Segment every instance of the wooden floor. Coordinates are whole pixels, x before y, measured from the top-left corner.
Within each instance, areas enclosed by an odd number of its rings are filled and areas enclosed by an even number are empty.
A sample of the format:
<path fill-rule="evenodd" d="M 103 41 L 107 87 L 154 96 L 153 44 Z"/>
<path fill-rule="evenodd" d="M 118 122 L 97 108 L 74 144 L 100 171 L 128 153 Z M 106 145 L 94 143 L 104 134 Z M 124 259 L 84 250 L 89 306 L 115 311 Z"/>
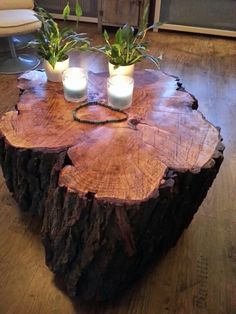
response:
<path fill-rule="evenodd" d="M 198 98 L 200 109 L 209 120 L 222 128 L 222 133 L 226 147 L 225 158 L 219 174 L 205 200 L 188 229 L 184 233 L 174 248 L 132 288 L 116 303 L 106 305 L 82 304 L 77 300 L 68 298 L 64 293 L 61 284 L 56 282 L 53 275 L 44 264 L 44 252 L 40 240 L 40 223 L 33 217 L 21 214 L 16 204 L 7 190 L 1 174 L 0 177 L 0 314 L 71 314 L 75 313 L 84 314 L 229 314 L 236 314 L 236 60 L 236 40 L 168 32 L 149 33 L 152 52 L 157 54 L 162 51 L 164 58 L 161 69 L 168 73 L 179 76 L 187 89 Z M 17 101 L 16 76 L 0 76 L 0 113 L 14 106 Z M 95 71 L 106 70 L 106 64 L 101 56 L 88 55 L 78 55 L 74 53 L 72 57 L 72 64 L 81 65 Z M 97 43 L 101 38 L 96 34 L 95 27 L 90 25 L 82 25 L 80 30 L 89 32 Z M 149 63 L 143 63 L 137 67 L 150 67 Z"/>

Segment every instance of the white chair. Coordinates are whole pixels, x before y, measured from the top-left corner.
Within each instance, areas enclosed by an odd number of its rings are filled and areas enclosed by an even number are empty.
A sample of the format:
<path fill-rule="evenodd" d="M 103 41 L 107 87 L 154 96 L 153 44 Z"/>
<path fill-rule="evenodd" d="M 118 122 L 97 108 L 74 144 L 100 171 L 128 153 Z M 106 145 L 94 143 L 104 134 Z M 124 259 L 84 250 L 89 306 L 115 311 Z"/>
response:
<path fill-rule="evenodd" d="M 17 55 L 15 49 L 13 41 L 11 36 L 24 34 L 31 33 L 38 30 L 41 26 L 41 22 L 37 18 L 33 10 L 34 4 L 33 0 L 0 0 L 0 37 L 7 37 L 10 49 L 11 55 L 10 57 L 6 56 L 0 59 L 0 73 L 9 74 L 15 74 L 34 69 L 39 65 L 40 61 L 36 56 L 23 54 L 21 55 Z"/>

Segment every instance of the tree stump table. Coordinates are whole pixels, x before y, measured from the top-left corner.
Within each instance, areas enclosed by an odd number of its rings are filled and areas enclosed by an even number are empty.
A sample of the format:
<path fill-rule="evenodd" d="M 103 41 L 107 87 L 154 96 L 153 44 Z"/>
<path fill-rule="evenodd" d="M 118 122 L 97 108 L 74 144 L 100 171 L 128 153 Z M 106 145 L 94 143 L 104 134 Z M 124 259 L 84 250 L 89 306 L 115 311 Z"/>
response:
<path fill-rule="evenodd" d="M 132 107 L 127 112 L 130 118 L 125 122 L 100 125 L 81 124 L 73 120 L 72 111 L 76 105 L 64 101 L 62 85 L 57 83 L 47 83 L 44 72 L 34 71 L 19 77 L 20 98 L 15 111 L 7 112 L 1 119 L 0 159 L 7 186 L 22 209 L 34 212 L 43 218 L 42 234 L 46 255 L 46 263 L 54 273 L 62 275 L 70 295 L 78 295 L 83 299 L 105 300 L 113 298 L 139 276 L 150 262 L 174 245 L 182 232 L 189 224 L 215 178 L 223 159 L 223 147 L 219 130 L 209 123 L 197 109 L 197 100 L 183 89 L 178 80 L 161 72 L 146 70 L 135 73 L 135 87 Z M 106 74 L 89 73 L 89 99 L 106 99 Z M 121 114 L 98 106 L 90 106 L 78 112 L 84 118 L 96 119 L 119 118 Z"/>

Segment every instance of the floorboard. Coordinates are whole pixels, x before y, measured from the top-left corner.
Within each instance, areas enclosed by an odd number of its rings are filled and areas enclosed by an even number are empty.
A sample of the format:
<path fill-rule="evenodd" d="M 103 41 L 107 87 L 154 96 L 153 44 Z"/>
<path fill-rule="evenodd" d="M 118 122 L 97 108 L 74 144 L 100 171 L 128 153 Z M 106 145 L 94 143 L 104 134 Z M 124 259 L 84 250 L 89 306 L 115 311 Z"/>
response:
<path fill-rule="evenodd" d="M 114 303 L 106 305 L 83 304 L 77 299 L 69 299 L 63 291 L 63 285 L 55 279 L 44 263 L 44 252 L 40 240 L 40 223 L 36 218 L 20 213 L 18 207 L 6 188 L 2 175 L 0 176 L 0 314 L 47 314 L 51 313 L 110 314 L 236 314 L 236 145 L 236 40 L 232 39 L 161 31 L 157 33 L 149 33 L 148 38 L 151 44 L 150 49 L 153 54 L 163 53 L 162 70 L 166 72 L 180 77 L 186 89 L 196 96 L 199 101 L 199 107 L 208 120 L 221 127 L 226 147 L 225 159 L 218 175 L 204 202 L 189 227 L 181 237 L 176 246 L 151 269 L 143 277 L 139 282 Z M 14 106 L 18 98 L 18 91 L 16 87 L 16 77 L 1 75 L 0 80 L 0 115 Z M 79 65 L 96 72 L 106 70 L 106 62 L 102 56 L 73 53 L 71 57 L 71 65 Z M 101 36 L 97 34 L 95 25 L 81 24 L 81 31 L 87 31 L 93 38 L 95 43 L 101 43 Z M 145 62 L 136 67 L 141 68 L 152 67 L 151 63 Z"/>

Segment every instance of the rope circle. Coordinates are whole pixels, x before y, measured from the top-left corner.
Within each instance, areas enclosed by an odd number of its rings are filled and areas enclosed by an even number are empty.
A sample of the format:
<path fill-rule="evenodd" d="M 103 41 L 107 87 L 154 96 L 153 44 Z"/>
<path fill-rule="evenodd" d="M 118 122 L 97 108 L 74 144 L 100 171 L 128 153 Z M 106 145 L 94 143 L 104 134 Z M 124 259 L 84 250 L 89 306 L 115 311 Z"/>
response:
<path fill-rule="evenodd" d="M 111 107 L 102 102 L 96 101 L 91 101 L 84 104 L 78 106 L 72 111 L 73 119 L 78 122 L 82 123 L 95 124 L 97 125 L 109 123 L 116 123 L 125 121 L 128 119 L 128 115 L 125 111 Z M 100 120 L 96 120 L 82 119 L 77 116 L 78 111 L 83 108 L 85 107 L 89 107 L 90 106 L 99 106 L 104 107 L 112 111 L 117 112 L 118 112 L 124 115 L 124 117 L 115 119 Z"/>

